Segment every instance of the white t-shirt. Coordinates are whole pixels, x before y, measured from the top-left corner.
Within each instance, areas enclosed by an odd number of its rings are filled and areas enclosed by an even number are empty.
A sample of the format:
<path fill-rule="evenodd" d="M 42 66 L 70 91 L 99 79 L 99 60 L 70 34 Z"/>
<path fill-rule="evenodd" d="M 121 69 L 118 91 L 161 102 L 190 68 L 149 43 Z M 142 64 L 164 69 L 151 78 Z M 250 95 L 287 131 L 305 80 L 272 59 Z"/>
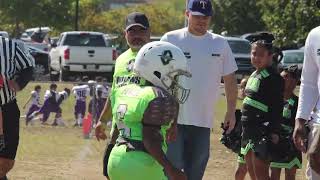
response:
<path fill-rule="evenodd" d="M 36 91 L 32 91 L 31 93 L 32 101 L 32 105 L 35 105 L 40 106 L 40 94 Z"/>
<path fill-rule="evenodd" d="M 300 118 L 304 119 L 309 120 L 312 112 L 313 121 L 320 124 L 320 103 L 319 99 L 320 91 L 320 37 L 320 26 L 313 29 L 309 34 L 306 40 L 305 47 L 304 61 L 301 79 L 300 91 L 298 108 L 296 118 Z"/>
<path fill-rule="evenodd" d="M 78 100 L 85 101 L 87 96 L 91 95 L 90 94 L 90 89 L 88 85 L 80 85 L 78 86 L 74 86 L 72 89 L 72 91 L 75 96 L 76 100 Z"/>
<path fill-rule="evenodd" d="M 181 78 L 184 86 L 191 89 L 189 97 L 185 103 L 180 106 L 178 122 L 179 124 L 190 125 L 201 127 L 211 128 L 213 123 L 215 105 L 217 100 L 221 78 L 221 77 L 232 73 L 237 70 L 237 66 L 229 44 L 222 36 L 208 32 L 202 36 L 195 36 L 188 32 L 187 28 L 181 29 L 166 33 L 161 40 L 169 42 L 179 47 L 184 53 L 187 58 L 188 68 L 192 74 L 192 78 Z"/>

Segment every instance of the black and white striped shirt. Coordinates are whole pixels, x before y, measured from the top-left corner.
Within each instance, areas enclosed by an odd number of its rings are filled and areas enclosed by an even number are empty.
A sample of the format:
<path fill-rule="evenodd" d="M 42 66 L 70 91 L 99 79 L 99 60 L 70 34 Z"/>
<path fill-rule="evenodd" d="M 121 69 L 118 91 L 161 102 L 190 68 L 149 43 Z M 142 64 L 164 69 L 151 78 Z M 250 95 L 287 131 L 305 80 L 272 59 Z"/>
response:
<path fill-rule="evenodd" d="M 24 46 L 24 43 L 19 41 L 9 39 L 0 37 L 0 75 L 2 76 L 3 80 L 3 88 L 0 89 L 0 105 L 3 105 L 8 103 L 15 99 L 16 99 L 16 92 L 10 89 L 9 87 L 8 80 L 12 80 L 16 74 L 20 73 L 23 69 L 29 68 L 34 66 L 34 60 Z"/>

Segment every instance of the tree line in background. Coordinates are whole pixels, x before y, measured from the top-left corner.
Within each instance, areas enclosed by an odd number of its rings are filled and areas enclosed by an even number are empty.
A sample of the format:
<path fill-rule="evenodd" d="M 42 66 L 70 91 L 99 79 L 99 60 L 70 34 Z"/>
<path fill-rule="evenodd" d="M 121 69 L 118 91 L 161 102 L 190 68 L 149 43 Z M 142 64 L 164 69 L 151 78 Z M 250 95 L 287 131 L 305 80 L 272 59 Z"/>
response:
<path fill-rule="evenodd" d="M 303 45 L 308 32 L 313 28 L 320 25 L 320 10 L 315 7 L 314 0 L 213 0 L 214 14 L 212 21 L 211 29 L 216 33 L 220 33 L 226 31 L 228 35 L 240 35 L 260 31 L 270 31 L 277 37 L 277 45 L 282 47 L 296 45 Z M 104 9 L 102 5 L 105 0 L 80 0 L 80 9 L 79 13 L 80 17 L 79 26 L 81 30 L 89 30 L 121 35 L 123 32 L 125 16 L 132 11 L 140 11 L 146 13 L 150 19 L 152 35 L 161 35 L 168 31 L 180 28 L 184 26 L 184 20 L 185 0 L 154 0 L 154 3 L 135 6 L 111 10 Z M 0 0 L 0 30 L 6 30 L 16 37 L 27 28 L 42 26 L 50 26 L 53 30 L 52 35 L 58 35 L 60 32 L 73 30 L 75 13 L 75 6 L 76 0 Z"/>

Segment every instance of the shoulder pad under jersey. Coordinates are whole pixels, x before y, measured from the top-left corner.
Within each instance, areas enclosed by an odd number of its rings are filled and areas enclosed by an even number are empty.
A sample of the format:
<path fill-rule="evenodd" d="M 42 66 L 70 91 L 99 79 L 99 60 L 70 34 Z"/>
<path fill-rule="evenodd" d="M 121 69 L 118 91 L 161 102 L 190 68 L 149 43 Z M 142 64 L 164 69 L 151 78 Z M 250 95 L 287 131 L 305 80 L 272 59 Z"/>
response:
<path fill-rule="evenodd" d="M 151 101 L 149 103 L 148 107 L 147 107 L 143 116 L 143 121 L 144 125 L 152 125 L 156 126 L 167 125 L 172 121 L 177 118 L 178 113 L 179 105 L 175 98 L 164 90 L 155 87 L 153 89 L 156 95 L 156 97 Z"/>

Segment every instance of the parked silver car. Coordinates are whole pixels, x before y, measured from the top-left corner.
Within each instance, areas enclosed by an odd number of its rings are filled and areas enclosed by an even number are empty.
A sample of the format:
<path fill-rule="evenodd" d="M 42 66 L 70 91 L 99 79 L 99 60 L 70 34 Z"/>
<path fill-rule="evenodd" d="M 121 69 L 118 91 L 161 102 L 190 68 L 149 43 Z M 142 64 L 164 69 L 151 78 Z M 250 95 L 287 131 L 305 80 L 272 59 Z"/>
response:
<path fill-rule="evenodd" d="M 282 51 L 283 53 L 283 58 L 281 62 L 280 61 L 280 66 L 281 68 L 285 68 L 291 65 L 297 64 L 300 70 L 301 70 L 303 66 L 304 56 L 304 50 L 302 49 L 297 49 L 293 50 L 286 50 Z"/>
<path fill-rule="evenodd" d="M 253 71 L 254 69 L 252 65 L 251 64 L 251 56 L 250 58 L 251 47 L 250 43 L 248 40 L 236 37 L 225 37 L 226 41 L 227 40 L 230 47 L 232 51 L 235 58 L 236 64 L 237 62 L 238 69 L 236 73 L 237 79 L 239 80 L 246 76 L 250 75 Z"/>

